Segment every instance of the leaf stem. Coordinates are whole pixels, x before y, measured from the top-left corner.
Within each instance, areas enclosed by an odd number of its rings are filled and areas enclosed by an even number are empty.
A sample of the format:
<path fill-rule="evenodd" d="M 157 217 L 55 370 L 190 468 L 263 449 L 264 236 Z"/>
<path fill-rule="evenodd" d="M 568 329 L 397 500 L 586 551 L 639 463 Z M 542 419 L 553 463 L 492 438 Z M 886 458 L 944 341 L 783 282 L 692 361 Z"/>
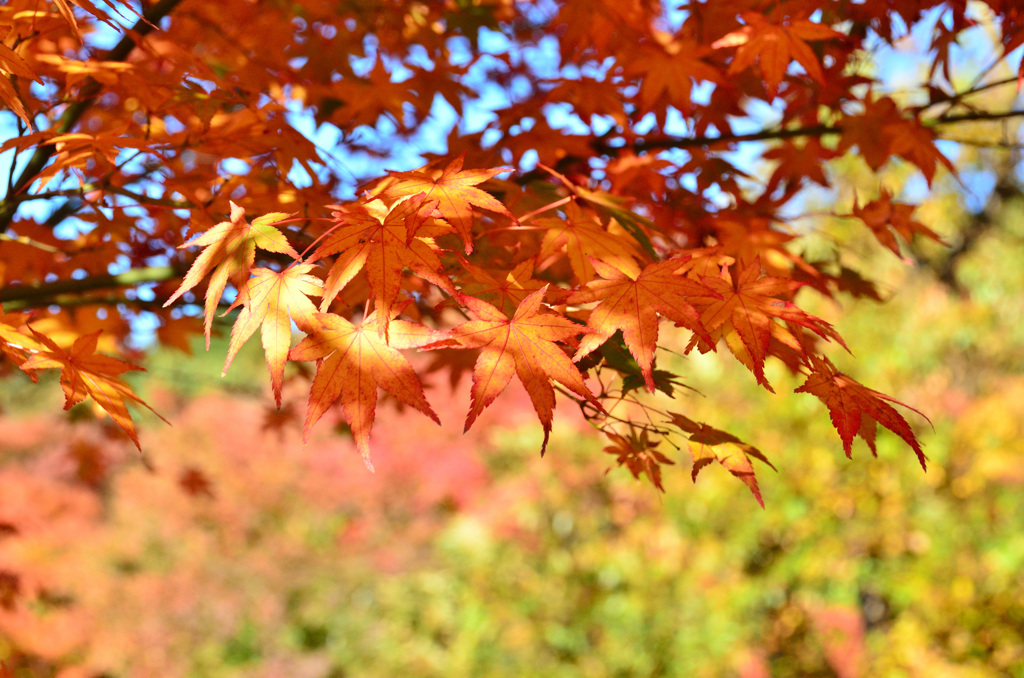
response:
<path fill-rule="evenodd" d="M 560 199 L 543 207 L 537 209 L 517 218 L 520 223 L 530 220 L 536 216 L 550 210 L 555 209 L 569 202 L 574 198 L 570 195 Z"/>

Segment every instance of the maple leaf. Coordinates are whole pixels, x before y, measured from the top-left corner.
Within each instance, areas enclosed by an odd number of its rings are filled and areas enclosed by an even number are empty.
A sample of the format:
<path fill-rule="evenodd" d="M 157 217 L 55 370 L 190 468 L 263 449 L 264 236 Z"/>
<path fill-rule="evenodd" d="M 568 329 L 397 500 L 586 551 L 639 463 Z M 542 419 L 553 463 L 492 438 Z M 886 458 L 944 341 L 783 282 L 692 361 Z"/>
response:
<path fill-rule="evenodd" d="M 853 209 L 853 215 L 861 219 L 871 230 L 879 242 L 900 257 L 900 248 L 894 234 L 899 234 L 909 243 L 915 234 L 921 234 L 941 244 L 945 244 L 935 232 L 911 218 L 915 209 L 913 205 L 892 202 L 892 193 L 883 189 L 879 198 L 861 206 L 855 202 Z"/>
<path fill-rule="evenodd" d="M 533 278 L 534 268 L 533 258 L 521 262 L 508 272 L 478 267 L 466 260 L 461 263 L 472 278 L 463 280 L 461 290 L 464 295 L 493 299 L 500 310 L 505 313 L 513 313 L 523 300 L 532 293 L 546 286 L 545 282 Z"/>
<path fill-rule="evenodd" d="M 638 435 L 633 431 L 628 437 L 613 432 L 605 431 L 604 435 L 610 439 L 613 444 L 605 447 L 603 451 L 607 453 L 616 455 L 619 466 L 625 465 L 635 478 L 639 479 L 641 473 L 645 474 L 654 486 L 663 492 L 665 491 L 661 481 L 661 464 L 674 465 L 673 461 L 655 449 L 660 441 L 649 442 L 648 432 L 645 430 Z"/>
<path fill-rule="evenodd" d="M 31 315 L 23 313 L 6 313 L 0 304 L 0 353 L 6 356 L 17 366 L 22 366 L 32 354 L 44 348 L 32 335 L 31 330 L 27 324 Z M 39 381 L 35 372 L 29 369 L 25 371 L 33 381 Z"/>
<path fill-rule="evenodd" d="M 440 213 L 455 229 L 465 245 L 465 251 L 468 255 L 473 249 L 472 227 L 473 223 L 473 206 L 508 216 L 515 223 L 515 218 L 502 203 L 476 186 L 497 175 L 511 170 L 506 168 L 462 170 L 465 153 L 450 162 L 436 178 L 422 168 L 408 172 L 394 172 L 390 174 L 399 181 L 388 187 L 380 197 L 401 198 L 423 192 L 427 199 L 437 200 Z"/>
<path fill-rule="evenodd" d="M 341 127 L 357 127 L 363 125 L 374 126 L 382 115 L 385 115 L 400 128 L 407 129 L 406 117 L 403 113 L 403 107 L 408 104 L 408 85 L 394 81 L 378 54 L 373 68 L 365 78 L 347 78 L 340 82 L 336 95 L 322 105 L 318 117 L 319 122 L 329 120 Z"/>
<path fill-rule="evenodd" d="M 537 164 L 540 168 L 559 179 L 565 187 L 572 195 L 588 204 L 600 213 L 620 223 L 651 258 L 655 260 L 660 259 L 644 229 L 653 229 L 655 225 L 651 221 L 627 209 L 632 200 L 627 197 L 613 195 L 605 191 L 595 191 L 579 185 L 555 170 L 542 164 Z"/>
<path fill-rule="evenodd" d="M 137 448 L 141 448 L 126 402 L 131 401 L 153 410 L 143 401 L 118 376 L 128 371 L 144 371 L 142 368 L 109 356 L 96 353 L 99 331 L 77 338 L 69 351 L 63 349 L 46 336 L 30 327 L 33 336 L 45 349 L 35 353 L 19 367 L 24 371 L 55 368 L 61 369 L 60 383 L 65 395 L 64 409 L 68 410 L 89 396 L 126 432 Z M 154 411 L 157 416 L 166 421 Z"/>
<path fill-rule="evenodd" d="M 205 323 L 206 349 L 210 346 L 212 321 L 221 297 L 228 282 L 232 282 L 236 287 L 241 287 L 249 277 L 255 258 L 256 246 L 268 251 L 287 254 L 296 259 L 300 257 L 288 243 L 286 237 L 273 225 L 289 215 L 281 213 L 270 213 L 257 218 L 251 224 L 246 221 L 244 209 L 231 202 L 230 220 L 219 224 L 179 246 L 179 250 L 193 245 L 205 247 L 193 263 L 178 289 L 163 303 L 166 307 L 212 272 L 205 298 Z"/>
<path fill-rule="evenodd" d="M 182 316 L 178 317 L 168 316 L 161 318 L 161 324 L 156 330 L 156 335 L 160 344 L 167 347 L 172 347 L 190 356 L 192 355 L 191 338 L 202 328 L 198 318 L 190 316 Z"/>
<path fill-rule="evenodd" d="M 644 257 L 633 238 L 623 233 L 612 233 L 584 211 L 573 201 L 566 206 L 566 219 L 548 217 L 535 220 L 538 225 L 548 229 L 545 233 L 537 259 L 542 261 L 553 254 L 564 250 L 577 280 L 582 284 L 594 278 L 594 269 L 589 260 L 591 257 L 614 266 L 618 264 L 628 266 L 624 259 L 642 261 Z"/>
<path fill-rule="evenodd" d="M 627 119 L 620 90 L 616 84 L 611 81 L 582 77 L 580 79 L 563 82 L 547 93 L 546 99 L 551 102 L 565 102 L 571 105 L 578 116 L 583 120 L 590 120 L 594 116 L 608 116 L 624 127 L 628 125 Z"/>
<path fill-rule="evenodd" d="M 870 168 L 877 170 L 886 162 L 891 154 L 892 138 L 886 131 L 901 122 L 902 114 L 896 103 L 890 97 L 880 97 L 874 100 L 863 101 L 864 110 L 860 114 L 846 116 L 843 121 L 843 134 L 839 140 L 838 152 L 844 152 L 857 145 L 860 155 Z"/>
<path fill-rule="evenodd" d="M 764 375 L 764 365 L 768 352 L 769 341 L 773 333 L 782 330 L 773 327 L 772 318 L 778 318 L 808 328 L 823 338 L 841 340 L 827 323 L 806 313 L 790 302 L 775 298 L 781 295 L 789 295 L 806 284 L 789 279 L 761 275 L 760 257 L 756 257 L 751 263 L 741 269 L 734 282 L 728 268 L 723 267 L 720 277 L 701 277 L 702 282 L 720 296 L 720 301 L 714 301 L 703 309 L 700 318 L 704 326 L 716 336 L 724 336 L 730 351 L 750 369 L 760 384 L 770 391 L 774 392 Z M 696 336 L 687 347 L 688 352 L 695 344 Z"/>
<path fill-rule="evenodd" d="M 595 351 L 577 361 L 580 370 L 584 373 L 593 368 L 599 366 L 613 370 L 618 373 L 621 380 L 620 396 L 624 397 L 634 390 L 647 387 L 647 378 L 625 344 L 621 332 L 617 332 Z M 675 397 L 676 388 L 691 388 L 680 381 L 676 375 L 669 371 L 654 369 L 652 376 L 656 390 L 664 393 L 670 397 Z"/>
<path fill-rule="evenodd" d="M 735 436 L 704 423 L 697 423 L 681 414 L 669 412 L 670 422 L 689 436 L 688 446 L 693 459 L 692 478 L 694 484 L 701 469 L 716 461 L 736 477 L 746 484 L 757 501 L 764 508 L 763 500 L 750 458 L 757 459 L 777 471 L 768 459 L 759 449 L 742 441 Z"/>
<path fill-rule="evenodd" d="M 734 75 L 750 67 L 755 61 L 759 62 L 769 93 L 774 95 L 791 61 L 796 60 L 804 69 L 810 77 L 819 83 L 824 82 L 820 61 L 806 42 L 845 38 L 842 34 L 826 26 L 803 19 L 792 20 L 785 24 L 773 24 L 761 13 L 745 12 L 742 17 L 747 26 L 724 36 L 712 44 L 712 48 L 717 49 L 739 46 L 727 73 Z"/>
<path fill-rule="evenodd" d="M 952 164 L 935 146 L 935 135 L 933 131 L 925 127 L 916 119 L 907 119 L 895 101 L 889 97 L 880 97 L 874 100 L 863 101 L 864 111 L 859 115 L 849 115 L 842 120 L 843 133 L 838 146 L 838 152 L 845 152 L 856 145 L 868 166 L 877 171 L 892 155 L 901 156 L 920 168 L 930 185 L 938 164 L 955 174 Z"/>
<path fill-rule="evenodd" d="M 339 398 L 344 415 L 352 430 L 356 445 L 369 469 L 373 469 L 370 459 L 369 436 L 375 416 L 378 387 L 383 388 L 404 403 L 420 411 L 439 424 L 439 419 L 426 400 L 421 383 L 415 371 L 397 349 L 419 347 L 439 340 L 441 335 L 423 326 L 406 321 L 391 319 L 391 345 L 385 343 L 376 330 L 370 329 L 377 324 L 373 313 L 358 326 L 335 314 L 314 313 L 312 330 L 289 354 L 289 359 L 299 361 L 317 360 L 317 370 L 312 384 L 304 426 L 303 441 L 308 442 L 311 429 Z"/>
<path fill-rule="evenodd" d="M 228 310 L 244 305 L 233 327 L 225 364 L 222 373 L 223 377 L 240 348 L 255 331 L 257 327 L 261 327 L 261 337 L 271 378 L 276 404 L 280 408 L 284 369 L 291 342 L 291 321 L 305 332 L 315 325 L 313 317 L 317 310 L 307 295 L 320 296 L 323 285 L 319 278 L 308 274 L 314 266 L 310 264 L 295 264 L 280 272 L 258 267 L 252 271 L 253 277 L 241 287 L 237 298 Z"/>
<path fill-rule="evenodd" d="M 0 70 L 41 84 L 42 82 L 37 74 L 35 74 L 19 53 L 0 42 Z M 34 129 L 34 124 L 13 84 L 4 73 L 0 78 L 0 101 L 23 120 L 30 128 Z"/>
<path fill-rule="evenodd" d="M 692 39 L 680 40 L 660 31 L 654 31 L 655 44 L 639 44 L 628 54 L 630 66 L 628 72 L 629 76 L 641 78 L 638 94 L 638 104 L 640 113 L 655 112 L 663 125 L 667 105 L 685 112 L 693 112 L 692 92 L 695 82 L 706 81 L 722 87 L 726 81 L 723 73 L 704 59 L 712 53 L 712 47 L 701 45 Z"/>
<path fill-rule="evenodd" d="M 57 0 L 53 0 L 58 10 L 69 25 L 80 42 L 84 41 L 71 6 L 73 4 L 85 10 L 98 20 L 106 24 L 115 31 L 120 31 L 120 27 L 102 10 L 89 0 L 69 0 Z M 129 4 L 120 0 L 103 0 L 107 6 L 118 11 L 122 8 L 129 10 L 136 16 L 141 18 L 140 14 Z"/>
<path fill-rule="evenodd" d="M 765 192 L 770 195 L 784 181 L 788 187 L 799 183 L 806 178 L 824 187 L 829 187 L 829 181 L 825 173 L 825 162 L 839 156 L 838 152 L 824 147 L 819 140 L 811 138 L 800 146 L 791 142 L 785 142 L 767 151 L 762 155 L 762 159 L 778 161 L 778 165 L 772 174 L 766 186 Z"/>
<path fill-rule="evenodd" d="M 208 476 L 201 470 L 193 466 L 187 466 L 180 471 L 178 478 L 178 485 L 186 494 L 192 497 L 197 497 L 204 496 L 208 498 L 215 498 L 214 487 Z"/>
<path fill-rule="evenodd" d="M 569 297 L 568 303 L 574 304 L 602 302 L 590 312 L 587 327 L 592 331 L 583 338 L 573 360 L 578 361 L 607 341 L 616 331 L 621 330 L 626 344 L 640 367 L 649 391 L 654 392 L 656 386 L 653 373 L 654 352 L 657 346 L 659 314 L 688 329 L 709 344 L 714 343 L 692 303 L 696 300 L 707 302 L 721 298 L 721 294 L 676 273 L 688 256 L 650 264 L 641 271 L 635 264 L 620 268 L 592 259 L 592 265 L 603 280 L 595 280 Z"/>
<path fill-rule="evenodd" d="M 574 393 L 590 401 L 603 411 L 586 385 L 580 372 L 559 346 L 553 342 L 567 340 L 588 330 L 564 317 L 542 312 L 541 307 L 547 286 L 524 298 L 511 319 L 494 306 L 474 297 L 461 296 L 460 300 L 478 319 L 456 326 L 451 332 L 451 339 L 466 348 L 482 348 L 474 369 L 471 393 L 472 403 L 464 425 L 467 432 L 480 413 L 508 386 L 513 374 L 517 375 L 527 392 L 542 424 L 544 432 L 541 454 L 545 451 L 551 429 L 555 404 L 554 391 L 551 380 L 557 381 Z"/>
<path fill-rule="evenodd" d="M 325 311 L 341 289 L 365 268 L 367 279 L 374 294 L 379 333 L 387 340 L 389 323 L 401 288 L 404 268 L 408 268 L 423 278 L 453 295 L 455 290 L 438 256 L 432 237 L 446 232 L 446 227 L 424 225 L 438 203 L 421 193 L 391 207 L 389 212 L 379 200 L 369 203 L 366 212 L 335 213 L 335 219 L 344 226 L 329 236 L 310 257 L 310 261 L 336 254 L 340 254 L 332 265 L 326 283 L 320 310 Z"/>
<path fill-rule="evenodd" d="M 881 133 L 891 139 L 889 150 L 890 154 L 900 156 L 919 168 L 930 186 L 938 165 L 942 166 L 955 176 L 957 172 L 949 159 L 945 157 L 935 144 L 936 138 L 934 131 L 922 125 L 919 120 L 914 119 L 890 123 Z"/>
<path fill-rule="evenodd" d="M 899 412 L 888 403 L 893 403 L 908 408 L 924 417 L 919 411 L 882 393 L 869 389 L 837 370 L 826 357 L 813 357 L 811 365 L 812 369 L 803 385 L 795 389 L 795 392 L 815 395 L 829 408 L 831 420 L 842 440 L 846 457 L 852 457 L 852 444 L 854 437 L 859 436 L 865 440 L 873 454 L 877 455 L 875 441 L 878 422 L 901 437 L 915 452 L 922 467 L 926 470 L 926 458 L 909 424 Z"/>

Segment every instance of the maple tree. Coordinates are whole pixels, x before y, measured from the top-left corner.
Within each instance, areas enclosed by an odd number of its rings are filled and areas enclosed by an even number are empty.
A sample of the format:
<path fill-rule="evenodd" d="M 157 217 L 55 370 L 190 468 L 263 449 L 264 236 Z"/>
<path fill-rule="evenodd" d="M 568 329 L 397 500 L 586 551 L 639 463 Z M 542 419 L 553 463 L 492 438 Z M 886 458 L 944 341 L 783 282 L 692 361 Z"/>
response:
<path fill-rule="evenodd" d="M 143 322 L 158 324 L 157 340 L 187 349 L 190 334 L 210 336 L 218 316 L 238 308 L 224 369 L 259 327 L 277 405 L 286 381 L 311 375 L 285 366 L 315 360 L 305 425 L 307 432 L 337 401 L 366 460 L 379 387 L 436 421 L 420 375 L 467 369 L 461 352 L 477 350 L 467 428 L 516 376 L 528 393 L 548 441 L 557 395 L 574 402 L 608 439 L 618 462 L 658 484 L 668 445 L 686 437 L 696 470 L 716 459 L 760 497 L 750 460 L 768 461 L 759 450 L 708 424 L 691 422 L 670 403 L 684 376 L 657 367 L 658 338 L 674 323 L 688 351 L 730 353 L 770 392 L 765 366 L 770 357 L 807 379 L 797 390 L 823 400 L 848 456 L 857 434 L 874 450 L 876 423 L 898 434 L 926 464 L 915 434 L 889 398 L 835 369 L 826 345 L 846 346 L 831 325 L 798 306 L 807 295 L 879 294 L 833 258 L 806 257 L 792 220 L 816 187 L 835 188 L 826 163 L 855 153 L 876 176 L 896 164 L 919 171 L 929 185 L 954 166 L 939 143 L 951 128 L 1024 116 L 1015 108 L 991 111 L 975 106 L 975 94 L 1020 84 L 1024 71 L 1007 73 L 1013 52 L 1024 44 L 1024 14 L 1015 1 L 988 0 L 975 6 L 927 0 L 835 4 L 819 0 L 686 2 L 584 0 L 340 3 L 327 2 L 11 0 L 0 7 L 0 100 L 8 181 L 0 209 L 0 344 L 7 373 L 59 369 L 68 407 L 89 397 L 139 444 L 126 404 L 142 402 L 119 376 L 134 367 L 110 354 L 143 359 L 132 343 Z M 900 255 L 900 238 L 939 237 L 913 217 L 913 196 L 894 196 L 879 180 L 877 196 L 842 196 L 854 209 L 835 216 L 861 223 L 883 246 Z M 923 29 L 929 31 L 929 71 L 909 96 L 891 92 L 869 66 L 871 53 Z M 954 45 L 981 27 L 996 35 L 992 64 L 965 85 L 952 65 Z M 402 355 L 409 348 L 433 355 L 428 369 Z M 776 164 L 767 180 L 757 177 L 758 160 Z"/>

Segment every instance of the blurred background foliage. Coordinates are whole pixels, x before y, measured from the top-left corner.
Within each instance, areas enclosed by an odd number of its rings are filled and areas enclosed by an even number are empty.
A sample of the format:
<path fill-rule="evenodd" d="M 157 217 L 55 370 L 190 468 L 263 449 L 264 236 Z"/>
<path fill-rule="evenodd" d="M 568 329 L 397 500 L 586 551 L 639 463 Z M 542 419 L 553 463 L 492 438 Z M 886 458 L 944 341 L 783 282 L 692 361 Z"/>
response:
<path fill-rule="evenodd" d="M 838 676 L 1024 676 L 1024 358 L 1024 206 L 1014 165 L 996 153 L 960 150 L 961 180 L 940 181 L 916 217 L 940 233 L 950 247 L 905 246 L 905 261 L 851 233 L 844 219 L 808 218 L 798 245 L 883 280 L 884 303 L 848 296 L 807 309 L 831 320 L 857 353 L 855 377 L 927 413 L 934 426 L 910 413 L 931 462 L 926 474 L 889 433 L 880 434 L 878 460 L 858 441 L 849 460 L 815 399 L 791 394 L 800 381 L 775 365 L 768 375 L 779 396 L 766 399 L 743 366 L 711 357 L 681 355 L 686 337 L 667 338 L 660 360 L 681 362 L 690 387 L 733 384 L 712 401 L 687 390 L 670 408 L 728 431 L 761 449 L 780 471 L 757 467 L 766 510 L 722 467 L 707 468 L 693 486 L 687 452 L 664 440 L 659 449 L 676 464 L 663 468 L 664 494 L 615 465 L 565 401 L 546 459 L 535 458 L 541 435 L 525 395 L 510 391 L 467 436 L 459 430 L 469 384 L 436 384 L 431 399 L 446 425 L 440 429 L 385 402 L 374 435 L 376 474 L 366 472 L 340 425 L 322 430 L 303 448 L 294 423 L 304 409 L 298 383 L 282 412 L 269 411 L 260 347 L 248 345 L 223 383 L 217 378 L 223 346 L 184 362 L 171 348 L 153 357 L 136 384 L 174 426 L 144 425 L 143 460 L 125 445 L 118 431 L 81 407 L 59 416 L 59 390 L 12 375 L 4 381 L 0 429 L 0 659 L 12 676 L 112 677 L 581 676 Z M 872 197 L 853 157 L 831 168 L 849 178 L 848 207 Z M 888 180 L 894 194 L 922 189 L 896 166 Z"/>

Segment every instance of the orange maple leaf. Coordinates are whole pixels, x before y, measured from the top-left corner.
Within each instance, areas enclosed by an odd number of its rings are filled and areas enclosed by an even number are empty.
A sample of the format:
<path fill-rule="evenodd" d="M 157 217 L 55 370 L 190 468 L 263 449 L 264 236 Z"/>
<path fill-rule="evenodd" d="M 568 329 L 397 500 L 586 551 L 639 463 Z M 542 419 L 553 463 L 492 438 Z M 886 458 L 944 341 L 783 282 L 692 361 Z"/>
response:
<path fill-rule="evenodd" d="M 39 76 L 35 74 L 20 54 L 0 41 L 0 70 L 7 72 L 0 76 L 0 102 L 21 118 L 30 128 L 35 129 L 35 125 L 23 104 L 11 80 L 7 77 L 6 73 L 22 77 L 34 82 L 42 83 Z"/>
<path fill-rule="evenodd" d="M 659 259 L 644 229 L 656 230 L 653 222 L 629 209 L 629 205 L 635 200 L 631 197 L 615 195 L 602 190 L 592 190 L 578 184 L 566 176 L 539 162 L 537 166 L 557 178 L 570 193 L 591 207 L 600 215 L 615 220 L 624 228 L 652 259 Z"/>
<path fill-rule="evenodd" d="M 723 267 L 720 277 L 701 277 L 702 282 L 718 294 L 721 300 L 713 302 L 704 308 L 701 314 L 701 322 L 715 337 L 724 336 L 731 352 L 753 372 L 759 384 L 774 393 L 764 374 L 764 365 L 768 352 L 769 341 L 773 334 L 779 336 L 785 329 L 772 322 L 773 317 L 795 323 L 811 330 L 823 338 L 841 340 L 836 332 L 825 322 L 806 313 L 790 302 L 775 297 L 791 294 L 805 284 L 789 279 L 761 275 L 760 257 L 756 257 L 749 265 L 741 269 L 735 281 L 727 268 Z M 687 350 L 691 350 L 697 338 L 694 338 Z M 791 338 L 786 344 L 795 344 Z"/>
<path fill-rule="evenodd" d="M 224 290 L 229 281 L 240 288 L 249 277 L 255 258 L 256 246 L 268 251 L 288 254 L 297 260 L 299 256 L 288 243 L 286 237 L 273 225 L 289 215 L 281 213 L 270 213 L 257 218 L 251 224 L 246 221 L 244 209 L 231 202 L 230 221 L 222 222 L 205 232 L 180 245 L 179 249 L 194 246 L 205 247 L 191 266 L 178 290 L 164 303 L 166 307 L 212 272 L 205 298 L 205 333 L 207 351 L 210 344 L 212 321 Z"/>
<path fill-rule="evenodd" d="M 423 192 L 427 199 L 437 200 L 440 213 L 455 229 L 464 242 L 467 255 L 473 250 L 472 228 L 473 224 L 473 206 L 500 213 L 515 221 L 514 217 L 501 202 L 475 186 L 499 174 L 512 170 L 508 168 L 462 170 L 465 153 L 450 162 L 436 178 L 424 168 L 408 172 L 394 172 L 390 175 L 400 180 L 383 191 L 382 198 L 401 198 Z"/>
<path fill-rule="evenodd" d="M 335 402 L 340 399 L 344 415 L 351 427 L 356 445 L 369 469 L 373 469 L 370 459 L 369 436 L 375 416 L 378 386 L 439 423 L 439 419 L 426 400 L 421 383 L 414 369 L 396 348 L 415 348 L 437 341 L 441 335 L 423 326 L 406 321 L 390 319 L 390 345 L 385 343 L 376 330 L 370 330 L 377 323 L 373 313 L 358 326 L 335 314 L 314 313 L 311 332 L 289 354 L 289 360 L 305 361 L 318 360 L 317 369 L 311 389 L 305 421 L 303 438 L 307 443 L 313 426 Z"/>
<path fill-rule="evenodd" d="M 625 67 L 629 76 L 641 77 L 637 95 L 640 113 L 654 112 L 663 125 L 666 107 L 671 106 L 689 114 L 694 108 L 692 93 L 695 83 L 705 81 L 721 86 L 727 82 L 723 73 L 704 59 L 712 53 L 712 48 L 698 44 L 694 39 L 675 39 L 667 34 L 654 30 L 655 43 L 640 43 L 628 54 L 630 66 Z"/>
<path fill-rule="evenodd" d="M 184 316 L 176 317 L 168 315 L 160 318 L 161 325 L 156 329 L 156 337 L 160 344 L 166 347 L 172 347 L 190 356 L 192 355 L 191 339 L 198 332 L 201 325 L 198 318 L 191 316 Z"/>
<path fill-rule="evenodd" d="M 6 313 L 0 304 L 0 353 L 10 359 L 16 366 L 20 366 L 36 352 L 44 348 L 31 334 L 31 330 L 28 325 L 31 315 L 27 313 Z M 30 370 L 25 371 L 33 381 L 38 381 L 36 374 Z"/>
<path fill-rule="evenodd" d="M 389 211 L 378 200 L 368 203 L 366 212 L 335 213 L 335 219 L 344 226 L 331 234 L 309 259 L 317 260 L 330 255 L 340 254 L 333 264 L 326 281 L 321 310 L 325 311 L 341 289 L 365 268 L 367 280 L 375 296 L 378 330 L 387 342 L 389 324 L 401 287 L 404 269 L 408 268 L 418 275 L 453 295 L 455 290 L 438 256 L 432 237 L 448 231 L 448 227 L 425 224 L 438 203 L 435 199 L 427 200 L 425 194 L 420 193 L 409 199 L 393 205 Z"/>
<path fill-rule="evenodd" d="M 131 417 L 127 409 L 126 400 L 137 403 L 153 411 L 150 407 L 135 394 L 118 376 L 128 371 L 144 371 L 142 368 L 109 356 L 95 353 L 100 331 L 79 337 L 69 350 L 65 350 L 41 333 L 29 328 L 36 339 L 45 349 L 35 353 L 19 367 L 23 370 L 61 368 L 60 383 L 65 395 L 64 410 L 69 409 L 90 396 L 126 432 L 137 448 L 141 448 Z M 154 411 L 162 420 L 167 421 Z"/>
<path fill-rule="evenodd" d="M 746 12 L 742 16 L 746 26 L 726 35 L 711 45 L 715 49 L 739 46 L 728 71 L 731 76 L 750 67 L 755 61 L 759 61 L 768 92 L 774 96 L 791 61 L 796 60 L 804 69 L 810 77 L 819 83 L 823 83 L 823 74 L 819 60 L 807 42 L 843 38 L 842 34 L 826 26 L 804 19 L 796 19 L 783 24 L 773 24 L 762 13 Z"/>
<path fill-rule="evenodd" d="M 864 109 L 861 114 L 845 116 L 841 123 L 843 131 L 837 150 L 842 153 L 856 145 L 865 161 L 873 170 L 878 170 L 893 154 L 903 157 L 921 170 L 930 186 L 938 164 L 941 165 L 955 175 L 956 171 L 949 159 L 944 156 L 935 145 L 936 137 L 933 130 L 922 125 L 921 120 L 905 118 L 903 110 L 892 98 L 883 96 L 876 99 L 863 101 Z"/>
<path fill-rule="evenodd" d="M 580 372 L 561 348 L 553 342 L 566 340 L 589 330 L 563 317 L 541 311 L 542 302 L 547 286 L 527 296 L 517 309 L 511 320 L 497 308 L 477 298 L 462 295 L 459 300 L 478 318 L 453 328 L 450 338 L 466 348 L 483 348 L 474 368 L 472 392 L 472 404 L 464 426 L 467 431 L 479 415 L 508 386 L 513 374 L 517 375 L 530 397 L 544 430 L 544 439 L 540 453 L 545 451 L 551 429 L 555 403 L 552 379 L 559 382 L 574 393 L 589 400 L 603 411 L 586 385 Z"/>
<path fill-rule="evenodd" d="M 461 280 L 461 291 L 464 295 L 493 300 L 503 313 L 513 313 L 523 300 L 532 293 L 545 286 L 546 282 L 533 278 L 535 260 L 531 258 L 519 263 L 510 271 L 483 268 L 474 265 L 467 260 L 462 261 L 462 266 L 471 275 Z"/>
<path fill-rule="evenodd" d="M 594 115 L 612 117 L 620 126 L 628 126 L 628 120 L 624 107 L 621 91 L 617 84 L 610 79 L 600 80 L 583 76 L 578 79 L 563 81 L 546 94 L 546 100 L 555 103 L 569 103 L 580 118 L 585 121 L 590 121 Z"/>
<path fill-rule="evenodd" d="M 654 392 L 653 360 L 658 338 L 658 314 L 687 328 L 710 345 L 713 341 L 693 304 L 696 299 L 706 303 L 721 298 L 721 294 L 675 272 L 690 258 L 683 257 L 647 265 L 642 271 L 635 265 L 619 268 L 594 259 L 590 261 L 603 280 L 595 280 L 569 297 L 568 303 L 577 304 L 601 301 L 590 314 L 587 325 L 591 332 L 583 337 L 574 359 L 578 361 L 599 347 L 618 330 L 622 330 L 624 341 L 640 367 L 649 391 Z"/>
<path fill-rule="evenodd" d="M 671 423 L 689 435 L 688 446 L 693 459 L 692 478 L 694 484 L 701 469 L 716 461 L 733 475 L 746 484 L 760 505 L 764 508 L 764 504 L 751 460 L 755 458 L 777 471 L 764 454 L 757 448 L 742 441 L 735 436 L 704 423 L 698 423 L 678 413 L 669 412 Z"/>
<path fill-rule="evenodd" d="M 911 218 L 916 208 L 912 204 L 892 203 L 892 193 L 883 189 L 879 198 L 861 206 L 855 202 L 853 209 L 853 215 L 861 219 L 871 230 L 879 242 L 897 255 L 901 256 L 899 245 L 894 234 L 899 234 L 909 243 L 915 234 L 921 234 L 937 242 L 945 244 L 935 232 Z"/>
<path fill-rule="evenodd" d="M 73 11 L 72 4 L 86 10 L 98 20 L 106 24 L 115 31 L 120 31 L 121 27 L 110 18 L 105 11 L 101 10 L 91 0 L 69 0 L 53 0 L 58 10 L 69 25 L 80 42 L 85 44 Z M 131 11 L 137 18 L 143 16 L 128 3 L 121 0 L 103 0 L 107 6 L 119 12 L 123 8 Z"/>
<path fill-rule="evenodd" d="M 401 129 L 410 129 L 403 108 L 413 102 L 409 102 L 409 88 L 407 83 L 394 82 L 393 74 L 389 72 L 379 54 L 373 68 L 365 78 L 346 78 L 337 83 L 336 98 L 332 97 L 330 105 L 325 103 L 320 114 L 322 120 L 330 120 L 340 127 L 352 129 L 364 125 L 372 127 L 377 124 L 381 116 L 385 116 Z M 416 106 L 417 112 L 421 115 L 425 113 L 421 106 Z"/>
<path fill-rule="evenodd" d="M 773 160 L 779 162 L 765 187 L 765 193 L 771 195 L 783 181 L 787 187 L 799 185 L 804 179 L 808 179 L 824 187 L 828 187 L 831 183 L 825 173 L 825 161 L 839 156 L 838 152 L 824 147 L 819 139 L 809 138 L 802 145 L 789 141 L 785 141 L 765 152 L 761 157 L 765 160 Z"/>
<path fill-rule="evenodd" d="M 537 258 L 540 262 L 557 252 L 564 251 L 578 282 L 583 283 L 594 279 L 594 268 L 589 261 L 589 257 L 614 265 L 623 263 L 629 265 L 624 259 L 642 261 L 644 257 L 634 239 L 626 233 L 612 234 L 590 215 L 586 213 L 573 201 L 566 206 L 566 219 L 547 217 L 536 220 L 537 225 L 547 228 Z"/>
<path fill-rule="evenodd" d="M 613 444 L 605 447 L 604 452 L 615 455 L 620 466 L 625 465 L 635 478 L 639 479 L 641 473 L 645 474 L 654 486 L 663 492 L 665 491 L 661 481 L 661 464 L 674 465 L 674 462 L 656 449 L 661 441 L 650 441 L 646 430 L 638 435 L 633 431 L 628 437 L 605 430 L 604 435 L 610 439 Z"/>
<path fill-rule="evenodd" d="M 877 455 L 875 441 L 878 423 L 900 436 L 915 452 L 922 467 L 926 470 L 926 458 L 909 424 L 899 412 L 888 403 L 894 403 L 912 410 L 923 417 L 922 413 L 911 407 L 886 395 L 863 386 L 848 376 L 838 371 L 826 357 L 812 357 L 812 370 L 803 385 L 795 389 L 795 392 L 815 395 L 829 408 L 831 420 L 841 437 L 846 455 L 851 458 L 852 441 L 856 435 L 865 440 L 873 454 Z"/>
<path fill-rule="evenodd" d="M 295 322 L 300 329 L 307 331 L 315 325 L 313 317 L 317 309 L 306 295 L 320 296 L 323 285 L 319 278 L 308 274 L 314 265 L 308 264 L 296 264 L 280 272 L 258 267 L 252 271 L 253 276 L 239 290 L 238 296 L 229 310 L 244 305 L 233 327 L 225 364 L 222 373 L 223 377 L 241 347 L 255 331 L 257 327 L 261 327 L 261 336 L 277 406 L 281 407 L 281 395 L 284 369 L 291 342 L 291 321 Z"/>

